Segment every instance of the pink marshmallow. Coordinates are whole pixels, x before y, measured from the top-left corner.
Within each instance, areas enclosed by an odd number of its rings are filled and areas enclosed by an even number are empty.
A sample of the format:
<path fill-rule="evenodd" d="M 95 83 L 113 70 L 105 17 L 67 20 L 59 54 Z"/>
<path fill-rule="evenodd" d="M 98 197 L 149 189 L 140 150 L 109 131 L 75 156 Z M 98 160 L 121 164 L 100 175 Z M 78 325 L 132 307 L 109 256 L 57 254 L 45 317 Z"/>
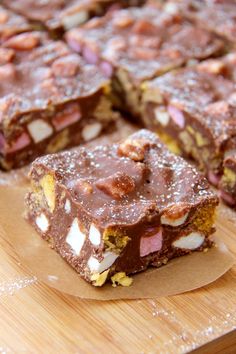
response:
<path fill-rule="evenodd" d="M 175 123 L 177 125 L 182 129 L 184 128 L 185 124 L 185 118 L 183 112 L 176 107 L 171 105 L 170 104 L 167 108 L 170 116 Z"/>
<path fill-rule="evenodd" d="M 236 204 L 236 200 L 234 200 L 234 199 L 231 195 L 226 192 L 222 190 L 220 192 L 220 197 L 228 204 L 232 206 Z"/>
<path fill-rule="evenodd" d="M 19 150 L 23 149 L 25 147 L 30 144 L 31 141 L 29 135 L 25 132 L 23 132 L 16 140 L 11 146 L 6 146 L 6 153 L 12 153 Z"/>
<path fill-rule="evenodd" d="M 52 122 L 56 130 L 59 131 L 70 125 L 71 125 L 76 122 L 81 118 L 81 114 L 80 112 L 77 104 L 73 104 L 68 107 L 62 112 L 57 114 L 53 119 Z"/>
<path fill-rule="evenodd" d="M 219 184 L 220 180 L 220 176 L 211 171 L 209 171 L 207 177 L 211 184 L 215 186 L 217 186 Z"/>
<path fill-rule="evenodd" d="M 105 75 L 105 76 L 109 78 L 111 77 L 113 73 L 113 69 L 112 65 L 109 62 L 103 61 L 100 63 L 100 67 L 102 71 Z"/>
<path fill-rule="evenodd" d="M 81 49 L 81 45 L 72 35 L 68 35 L 66 36 L 67 42 L 70 48 L 74 50 L 75 52 L 80 53 L 82 48 Z"/>
<path fill-rule="evenodd" d="M 140 245 L 140 256 L 143 257 L 151 253 L 158 251 L 162 248 L 162 231 L 160 228 L 159 231 L 153 235 L 151 236 L 146 236 L 141 238 Z"/>
<path fill-rule="evenodd" d="M 82 51 L 82 54 L 85 60 L 90 64 L 96 64 L 98 60 L 98 56 L 97 55 L 93 50 L 88 47 L 84 47 Z"/>

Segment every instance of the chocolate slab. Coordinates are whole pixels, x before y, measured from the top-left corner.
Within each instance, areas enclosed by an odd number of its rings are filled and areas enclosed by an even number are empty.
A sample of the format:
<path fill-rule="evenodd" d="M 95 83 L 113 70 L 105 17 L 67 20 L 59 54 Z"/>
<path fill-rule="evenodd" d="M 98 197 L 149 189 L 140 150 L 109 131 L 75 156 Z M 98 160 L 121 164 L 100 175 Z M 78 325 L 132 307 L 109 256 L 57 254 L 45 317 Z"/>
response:
<path fill-rule="evenodd" d="M 236 4 L 235 0 L 218 0 L 214 1 L 204 0 L 174 0 L 167 2 L 167 7 L 173 11 L 176 5 L 182 12 L 185 16 L 204 28 L 208 29 L 215 32 L 236 44 Z"/>
<path fill-rule="evenodd" d="M 151 129 L 157 131 L 175 152 L 194 159 L 198 163 L 198 167 L 208 176 L 210 182 L 217 186 L 220 182 L 224 171 L 223 163 L 225 156 L 235 153 L 236 135 L 236 108 L 235 91 L 236 87 L 235 82 L 235 52 L 221 59 L 210 60 L 204 61 L 197 66 L 176 71 L 156 79 L 147 85 L 147 90 L 144 97 L 145 112 L 143 116 L 145 125 Z"/>
<path fill-rule="evenodd" d="M 39 24 L 42 28 L 46 28 L 54 36 L 60 36 L 64 31 L 79 25 L 85 22 L 93 16 L 103 15 L 107 10 L 113 6 L 115 7 L 124 6 L 131 6 L 140 5 L 145 1 L 141 0 L 68 0 L 52 0 L 48 1 L 34 0 L 3 0 L 2 3 L 9 9 L 23 16 L 33 23 Z"/>
<path fill-rule="evenodd" d="M 158 267 L 167 263 L 170 259 L 190 253 L 194 250 L 204 250 L 211 246 L 211 236 L 214 231 L 214 210 L 219 200 L 210 189 L 206 179 L 181 158 L 171 154 L 154 133 L 144 130 L 135 133 L 119 144 L 101 145 L 94 148 L 79 148 L 72 151 L 38 158 L 32 165 L 30 176 L 33 187 L 26 198 L 27 218 L 36 230 L 83 278 L 97 286 L 103 285 L 110 277 L 114 284 L 130 285 L 131 280 L 126 276 L 146 269 L 150 266 Z"/>
<path fill-rule="evenodd" d="M 16 14 L 11 11 L 7 10 L 7 9 L 0 5 L 0 44 L 13 35 L 31 30 L 32 30 L 32 25 L 22 16 Z M 0 57 L 2 57 L 1 53 Z"/>
<path fill-rule="evenodd" d="M 173 13 L 165 12 L 158 3 L 155 5 L 148 5 L 141 8 L 132 8 L 113 12 L 101 18 L 96 18 L 88 22 L 81 27 L 73 29 L 67 32 L 66 39 L 71 48 L 77 52 L 81 53 L 88 62 L 93 63 L 100 67 L 107 75 L 113 76 L 113 80 L 114 88 L 117 94 L 121 109 L 126 105 L 126 109 L 137 115 L 140 113 L 140 97 L 143 83 L 170 70 L 183 65 L 194 59 L 201 60 L 208 57 L 217 55 L 223 51 L 225 47 L 224 43 L 217 36 L 210 32 L 195 26 L 183 19 L 179 13 Z"/>
<path fill-rule="evenodd" d="M 0 165 L 7 170 L 25 165 L 36 157 L 45 153 L 50 153 L 91 140 L 96 137 L 103 131 L 112 126 L 117 114 L 112 111 L 110 101 L 108 97 L 110 89 L 110 82 L 95 66 L 85 63 L 83 59 L 71 51 L 63 41 L 50 41 L 45 34 L 38 32 L 29 32 L 12 37 L 5 42 L 3 48 L 13 51 L 15 57 L 0 67 Z"/>

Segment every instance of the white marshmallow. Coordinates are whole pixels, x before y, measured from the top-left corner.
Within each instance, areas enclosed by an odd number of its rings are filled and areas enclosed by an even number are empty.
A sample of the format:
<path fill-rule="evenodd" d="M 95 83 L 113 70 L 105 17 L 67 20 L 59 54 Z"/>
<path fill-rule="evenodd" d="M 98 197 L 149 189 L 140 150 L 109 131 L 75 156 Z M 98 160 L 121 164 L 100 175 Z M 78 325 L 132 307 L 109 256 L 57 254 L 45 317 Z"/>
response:
<path fill-rule="evenodd" d="M 38 227 L 42 232 L 46 232 L 47 231 L 49 226 L 49 222 L 47 218 L 44 213 L 42 213 L 38 216 L 37 216 L 35 220 L 36 224 Z"/>
<path fill-rule="evenodd" d="M 100 231 L 96 228 L 94 224 L 91 224 L 89 232 L 89 240 L 90 240 L 92 244 L 96 246 L 100 244 L 101 240 L 101 236 Z"/>
<path fill-rule="evenodd" d="M 93 139 L 98 136 L 102 129 L 102 127 L 101 123 L 97 122 L 96 123 L 90 124 L 85 126 L 82 131 L 82 136 L 85 141 L 89 141 L 89 140 Z"/>
<path fill-rule="evenodd" d="M 71 204 L 69 199 L 66 199 L 65 206 L 65 211 L 68 215 L 71 211 Z"/>
<path fill-rule="evenodd" d="M 167 126 L 170 120 L 170 117 L 167 111 L 159 107 L 155 108 L 154 112 L 156 120 L 163 126 Z"/>
<path fill-rule="evenodd" d="M 67 236 L 66 241 L 71 247 L 77 256 L 78 255 L 79 255 L 85 241 L 86 235 L 80 231 L 78 220 L 76 217 L 73 221 Z"/>
<path fill-rule="evenodd" d="M 103 254 L 104 259 L 99 263 L 99 262 L 95 257 L 91 256 L 88 261 L 88 266 L 91 272 L 94 273 L 101 273 L 105 270 L 109 268 L 115 261 L 118 257 L 118 255 L 112 252 L 108 251 Z"/>
<path fill-rule="evenodd" d="M 37 119 L 28 124 L 28 126 L 27 126 L 31 136 L 33 139 L 35 143 L 37 143 L 47 138 L 52 135 L 53 131 L 53 128 L 46 122 L 41 119 Z"/>
<path fill-rule="evenodd" d="M 193 250 L 201 246 L 204 241 L 204 235 L 203 235 L 198 232 L 193 232 L 186 236 L 184 236 L 182 237 L 172 243 L 173 246 L 177 248 Z"/>
<path fill-rule="evenodd" d="M 186 213 L 186 214 L 179 218 L 175 219 L 169 218 L 163 215 L 161 217 L 161 224 L 166 225 L 174 226 L 174 227 L 182 225 L 186 220 L 188 216 L 188 213 Z"/>
<path fill-rule="evenodd" d="M 88 12 L 84 10 L 85 11 L 80 11 L 73 14 L 68 15 L 63 17 L 62 20 L 63 25 L 66 30 L 68 30 L 81 24 L 87 21 L 89 17 L 89 16 Z"/>

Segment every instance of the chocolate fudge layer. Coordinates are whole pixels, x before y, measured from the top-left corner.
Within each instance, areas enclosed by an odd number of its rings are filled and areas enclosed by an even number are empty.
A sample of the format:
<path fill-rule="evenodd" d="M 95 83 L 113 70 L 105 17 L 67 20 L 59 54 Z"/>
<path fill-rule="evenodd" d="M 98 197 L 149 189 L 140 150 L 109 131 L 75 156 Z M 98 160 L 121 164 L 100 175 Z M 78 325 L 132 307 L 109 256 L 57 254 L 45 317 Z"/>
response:
<path fill-rule="evenodd" d="M 236 57 L 234 53 L 220 60 L 211 60 L 203 62 L 196 67 L 182 69 L 165 75 L 152 81 L 147 85 L 145 95 L 145 111 L 143 118 L 146 126 L 153 130 L 158 132 L 173 151 L 187 157 L 193 158 L 201 169 L 212 183 L 217 186 L 221 179 L 224 172 L 223 160 L 229 154 L 235 153 L 236 141 L 236 106 L 235 93 L 236 87 L 234 79 L 235 69 L 231 70 L 234 65 Z"/>
<path fill-rule="evenodd" d="M 12 12 L 1 6 L 0 7 L 0 44 L 13 35 L 31 30 L 32 30 L 32 27 L 25 18 Z M 0 53 L 0 62 L 2 55 L 0 51 Z"/>
<path fill-rule="evenodd" d="M 236 44 L 236 0 L 174 0 L 170 0 L 167 4 L 167 9 L 174 11 L 176 6 L 181 9 L 184 15 L 188 18 L 204 28 L 206 28 L 215 32 Z"/>
<path fill-rule="evenodd" d="M 109 14 L 101 18 L 96 18 L 88 22 L 81 27 L 68 31 L 66 35 L 66 40 L 72 49 L 82 54 L 87 62 L 96 64 L 109 76 L 113 76 L 113 82 L 114 88 L 119 97 L 117 103 L 120 107 L 125 108 L 135 114 L 140 114 L 140 98 L 143 83 L 172 69 L 183 65 L 194 59 L 200 60 L 212 56 L 219 54 L 224 48 L 224 44 L 217 36 L 210 32 L 192 25 L 181 17 L 178 13 L 171 14 L 162 10 L 160 6 L 149 5 L 142 8 L 133 8 L 117 11 Z"/>
<path fill-rule="evenodd" d="M 49 0 L 44 1 L 40 0 L 3 0 L 2 2 L 6 7 L 28 19 L 30 21 L 39 24 L 44 28 L 48 29 L 52 34 L 57 36 L 62 34 L 64 31 L 79 25 L 85 22 L 91 17 L 104 14 L 112 5 L 129 6 L 141 5 L 145 0 Z"/>
<path fill-rule="evenodd" d="M 110 277 L 113 282 L 129 285 L 130 281 L 127 275 L 142 271 L 151 266 L 158 267 L 167 263 L 170 259 L 190 253 L 195 250 L 201 251 L 207 249 L 212 243 L 210 237 L 214 231 L 213 225 L 215 208 L 219 200 L 210 189 L 206 179 L 183 159 L 170 153 L 153 132 L 142 130 L 133 134 L 119 144 L 101 145 L 93 148 L 83 147 L 70 151 L 42 157 L 33 162 L 30 174 L 31 182 L 31 190 L 26 197 L 27 219 L 44 239 L 86 280 L 96 286 L 102 286 Z"/>
<path fill-rule="evenodd" d="M 25 165 L 42 154 L 55 152 L 93 139 L 112 126 L 117 114 L 112 111 L 109 98 L 110 84 L 109 80 L 92 65 L 86 63 L 76 54 L 71 52 L 65 43 L 59 41 L 41 40 L 41 34 L 36 32 L 26 34 L 27 36 L 34 35 L 29 41 L 19 39 L 19 35 L 11 38 L 5 44 L 14 51 L 16 59 L 0 67 L 0 166 L 7 170 Z M 30 44 L 30 49 L 26 51 L 28 44 Z"/>

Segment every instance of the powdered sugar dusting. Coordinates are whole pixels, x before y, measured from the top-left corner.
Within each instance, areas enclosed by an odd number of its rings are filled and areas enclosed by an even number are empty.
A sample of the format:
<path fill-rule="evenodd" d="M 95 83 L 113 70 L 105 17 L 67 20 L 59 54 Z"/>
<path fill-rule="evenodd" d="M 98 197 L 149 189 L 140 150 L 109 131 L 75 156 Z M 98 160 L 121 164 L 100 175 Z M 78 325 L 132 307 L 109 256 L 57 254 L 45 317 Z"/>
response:
<path fill-rule="evenodd" d="M 18 277 L 12 280 L 10 280 L 4 281 L 0 283 L 0 296 L 4 297 L 5 296 L 13 295 L 14 294 L 18 291 L 31 285 L 37 282 L 37 280 L 36 276 L 31 276 L 33 277 Z"/>
<path fill-rule="evenodd" d="M 236 329 L 236 304 L 229 303 L 228 305 L 224 304 L 224 308 L 220 309 L 220 305 L 215 304 L 216 310 L 214 315 L 210 314 L 206 321 L 195 321 L 196 330 L 195 328 L 194 332 L 188 324 L 188 321 L 183 321 L 182 316 L 180 318 L 180 310 L 174 311 L 167 306 L 163 306 L 162 303 L 155 300 L 147 300 L 149 305 L 151 305 L 151 312 L 153 317 L 157 319 L 159 323 L 164 323 L 166 328 L 169 327 L 169 339 L 166 339 L 162 346 L 162 350 L 158 351 L 158 353 L 167 353 L 172 352 L 173 348 L 175 348 L 175 353 L 183 353 L 188 352 L 214 339 L 235 329 Z M 149 339 L 152 339 L 156 345 L 157 335 L 149 334 Z M 184 313 L 183 308 L 182 311 Z"/>

